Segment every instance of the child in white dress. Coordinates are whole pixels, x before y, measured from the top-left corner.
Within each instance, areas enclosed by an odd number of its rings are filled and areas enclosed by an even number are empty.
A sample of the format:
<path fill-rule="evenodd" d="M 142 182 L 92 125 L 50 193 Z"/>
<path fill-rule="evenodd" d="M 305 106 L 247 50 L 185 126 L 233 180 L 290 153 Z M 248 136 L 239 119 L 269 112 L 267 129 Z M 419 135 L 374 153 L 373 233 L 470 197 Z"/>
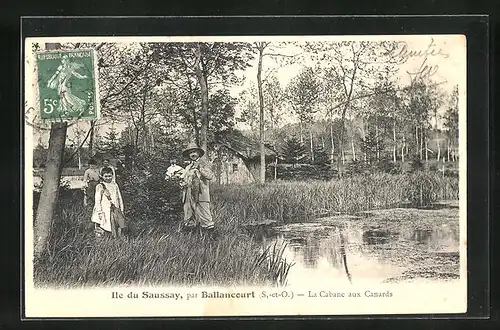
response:
<path fill-rule="evenodd" d="M 101 182 L 97 185 L 95 195 L 95 203 L 91 220 L 95 225 L 95 230 L 96 236 L 100 237 L 106 233 L 113 233 L 112 214 L 112 205 L 123 212 L 123 201 L 120 190 L 114 179 L 114 172 L 112 168 L 108 167 L 103 167 L 100 173 Z"/>

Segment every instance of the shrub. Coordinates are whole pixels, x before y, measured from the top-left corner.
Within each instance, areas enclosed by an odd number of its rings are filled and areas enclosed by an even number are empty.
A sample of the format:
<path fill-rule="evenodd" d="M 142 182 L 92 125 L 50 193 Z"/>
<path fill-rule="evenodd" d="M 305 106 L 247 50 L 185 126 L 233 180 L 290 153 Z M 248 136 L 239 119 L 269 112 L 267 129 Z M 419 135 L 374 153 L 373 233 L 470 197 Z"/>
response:
<path fill-rule="evenodd" d="M 181 189 L 177 181 L 165 179 L 165 173 L 169 165 L 170 158 L 166 156 L 166 152 L 161 152 L 155 153 L 141 153 L 136 156 L 134 168 L 128 169 L 122 173 L 119 184 L 124 202 L 125 210 L 126 215 L 133 221 L 137 222 L 144 221 L 164 221 L 168 222 L 176 218 L 179 212 L 182 210 Z M 177 156 L 177 152 L 172 152 L 171 157 Z"/>
<path fill-rule="evenodd" d="M 424 169 L 424 164 L 420 158 L 419 155 L 413 155 L 412 159 L 411 157 L 410 166 L 411 172 L 419 171 Z"/>
<path fill-rule="evenodd" d="M 121 189 L 125 207 L 125 211 L 128 216 L 137 221 L 152 219 L 156 219 L 171 220 L 173 214 L 182 210 L 181 189 L 177 181 L 169 180 L 165 180 L 164 174 L 158 171 L 151 173 L 146 173 L 138 170 L 133 172 L 129 172 L 123 179 L 123 183 Z"/>
<path fill-rule="evenodd" d="M 387 158 L 382 158 L 381 160 L 376 163 L 375 164 L 375 171 L 377 171 L 390 174 L 398 174 L 402 172 L 400 163 L 397 163 Z"/>
<path fill-rule="evenodd" d="M 370 172 L 370 165 L 367 163 L 363 161 L 357 160 L 355 160 L 347 164 L 346 171 L 349 175 L 366 174 Z"/>
<path fill-rule="evenodd" d="M 438 164 L 433 162 L 434 163 L 428 163 L 428 170 L 434 172 L 438 171 L 439 170 L 438 168 Z"/>

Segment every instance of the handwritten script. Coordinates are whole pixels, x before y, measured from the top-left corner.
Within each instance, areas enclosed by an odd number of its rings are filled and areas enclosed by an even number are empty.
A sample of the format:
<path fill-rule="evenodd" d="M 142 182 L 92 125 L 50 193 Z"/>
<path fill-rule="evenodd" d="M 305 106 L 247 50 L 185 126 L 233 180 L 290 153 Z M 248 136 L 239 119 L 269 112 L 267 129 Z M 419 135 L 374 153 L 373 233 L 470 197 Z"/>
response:
<path fill-rule="evenodd" d="M 406 63 L 409 59 L 416 58 L 423 59 L 418 68 L 418 69 L 410 71 L 406 71 L 410 76 L 412 82 L 420 81 L 435 75 L 439 69 L 439 64 L 431 65 L 427 64 L 430 57 L 440 57 L 444 59 L 449 58 L 449 53 L 445 50 L 437 46 L 433 38 L 431 41 L 425 49 L 410 49 L 406 41 L 398 42 L 398 47 L 393 52 L 393 57 L 401 63 Z"/>

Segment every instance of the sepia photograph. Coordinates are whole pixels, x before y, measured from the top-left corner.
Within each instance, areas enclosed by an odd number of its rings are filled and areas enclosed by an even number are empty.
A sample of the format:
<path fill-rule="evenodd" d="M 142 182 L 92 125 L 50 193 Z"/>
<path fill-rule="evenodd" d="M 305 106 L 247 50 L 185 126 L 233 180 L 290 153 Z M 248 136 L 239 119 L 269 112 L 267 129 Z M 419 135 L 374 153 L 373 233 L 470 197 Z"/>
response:
<path fill-rule="evenodd" d="M 466 70 L 466 36 L 449 35 L 244 36 L 226 37 L 36 37 L 25 39 L 24 160 L 25 217 L 24 234 L 25 313 L 27 317 L 79 317 L 329 315 L 463 313 L 467 311 Z"/>

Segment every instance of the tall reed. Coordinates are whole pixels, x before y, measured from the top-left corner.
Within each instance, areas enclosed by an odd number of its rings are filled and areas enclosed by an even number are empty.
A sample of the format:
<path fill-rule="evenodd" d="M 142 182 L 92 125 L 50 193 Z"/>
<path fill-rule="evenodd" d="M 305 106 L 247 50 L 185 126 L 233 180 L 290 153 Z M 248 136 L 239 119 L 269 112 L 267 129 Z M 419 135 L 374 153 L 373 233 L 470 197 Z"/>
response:
<path fill-rule="evenodd" d="M 285 271 L 287 263 L 282 257 L 283 251 L 278 244 L 276 251 L 262 250 L 262 245 L 240 231 L 229 219 L 230 214 L 222 209 L 214 209 L 216 217 L 227 217 L 226 221 L 219 221 L 219 236 L 216 240 L 203 235 L 180 233 L 176 222 L 166 222 L 162 219 L 143 221 L 135 224 L 135 234 L 127 239 L 98 239 L 93 236 L 89 210 L 85 210 L 79 201 L 68 203 L 71 199 L 62 198 L 56 216 L 48 251 L 43 257 L 35 261 L 34 270 L 34 281 L 37 286 L 73 287 L 120 285 L 217 285 L 280 285 L 286 278 Z"/>
<path fill-rule="evenodd" d="M 438 200 L 458 199 L 458 179 L 439 176 L 431 173 L 418 172 L 404 175 L 379 174 L 363 175 L 327 181 L 275 181 L 263 185 L 253 184 L 216 187 L 212 188 L 214 204 L 217 208 L 232 209 L 232 220 L 239 223 L 257 222 L 270 219 L 283 223 L 303 222 L 322 215 L 343 214 L 351 214 L 362 211 L 373 209 L 396 207 L 404 203 L 409 203 L 414 206 L 426 206 Z"/>

